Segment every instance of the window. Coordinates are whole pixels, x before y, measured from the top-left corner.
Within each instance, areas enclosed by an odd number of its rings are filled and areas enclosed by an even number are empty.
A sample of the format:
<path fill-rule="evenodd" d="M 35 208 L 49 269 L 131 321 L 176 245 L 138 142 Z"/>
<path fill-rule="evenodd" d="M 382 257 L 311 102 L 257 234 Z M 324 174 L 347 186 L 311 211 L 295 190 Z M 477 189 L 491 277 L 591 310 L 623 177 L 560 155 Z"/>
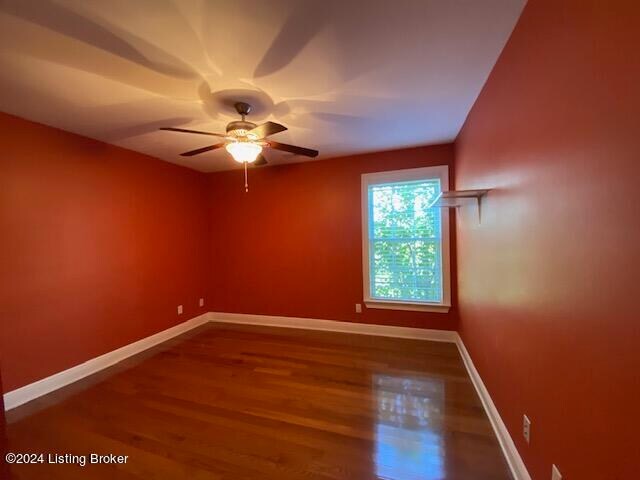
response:
<path fill-rule="evenodd" d="M 449 239 L 448 210 L 430 206 L 443 191 L 448 190 L 448 166 L 438 166 L 362 175 L 363 260 L 364 272 L 364 301 L 368 308 L 448 312 L 450 305 L 449 270 Z"/>

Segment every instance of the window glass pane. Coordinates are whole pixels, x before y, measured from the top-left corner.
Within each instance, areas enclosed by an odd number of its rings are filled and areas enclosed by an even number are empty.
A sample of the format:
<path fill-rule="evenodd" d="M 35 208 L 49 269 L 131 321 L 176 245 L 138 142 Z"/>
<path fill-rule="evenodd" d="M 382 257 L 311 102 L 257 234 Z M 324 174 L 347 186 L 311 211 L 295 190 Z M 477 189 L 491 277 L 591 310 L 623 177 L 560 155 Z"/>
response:
<path fill-rule="evenodd" d="M 440 193 L 440 179 L 428 179 L 428 180 L 370 185 L 368 189 L 369 221 L 369 255 L 371 298 L 440 303 L 442 299 L 441 228 L 441 213 L 439 208 L 428 208 Z"/>

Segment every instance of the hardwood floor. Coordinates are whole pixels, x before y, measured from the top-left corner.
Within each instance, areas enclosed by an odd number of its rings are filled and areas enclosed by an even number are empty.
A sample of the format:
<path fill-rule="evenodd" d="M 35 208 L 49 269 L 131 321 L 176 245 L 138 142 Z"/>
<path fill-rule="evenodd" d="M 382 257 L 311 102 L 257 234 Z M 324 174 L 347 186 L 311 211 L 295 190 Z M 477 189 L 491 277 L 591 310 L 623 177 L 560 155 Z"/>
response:
<path fill-rule="evenodd" d="M 209 325 L 202 327 L 86 380 L 8 412 L 10 451 L 65 455 L 111 454 L 129 456 L 124 464 L 48 464 L 12 465 L 13 479 L 191 479 L 253 480 L 258 479 L 363 480 L 510 479 L 509 469 L 454 344 L 262 327 Z"/>

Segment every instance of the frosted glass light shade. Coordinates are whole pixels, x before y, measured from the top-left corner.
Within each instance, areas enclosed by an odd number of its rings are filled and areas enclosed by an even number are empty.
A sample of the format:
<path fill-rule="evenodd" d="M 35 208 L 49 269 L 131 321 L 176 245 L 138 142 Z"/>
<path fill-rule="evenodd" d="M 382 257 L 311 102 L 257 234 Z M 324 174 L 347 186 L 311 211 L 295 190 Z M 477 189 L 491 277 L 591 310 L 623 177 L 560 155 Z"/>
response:
<path fill-rule="evenodd" d="M 250 142 L 233 142 L 226 145 L 225 148 L 238 163 L 253 163 L 262 150 L 262 146 L 258 144 Z"/>

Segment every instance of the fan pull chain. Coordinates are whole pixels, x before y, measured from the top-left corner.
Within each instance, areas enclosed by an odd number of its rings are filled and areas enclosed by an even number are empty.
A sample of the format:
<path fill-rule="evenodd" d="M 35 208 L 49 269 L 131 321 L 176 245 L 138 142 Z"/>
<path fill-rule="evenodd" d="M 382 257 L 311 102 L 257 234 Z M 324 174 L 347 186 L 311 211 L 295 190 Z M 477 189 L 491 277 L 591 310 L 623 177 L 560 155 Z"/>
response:
<path fill-rule="evenodd" d="M 244 168 L 245 186 L 245 192 L 248 192 L 248 180 L 247 163 L 249 162 L 243 162 L 244 164 Z"/>

